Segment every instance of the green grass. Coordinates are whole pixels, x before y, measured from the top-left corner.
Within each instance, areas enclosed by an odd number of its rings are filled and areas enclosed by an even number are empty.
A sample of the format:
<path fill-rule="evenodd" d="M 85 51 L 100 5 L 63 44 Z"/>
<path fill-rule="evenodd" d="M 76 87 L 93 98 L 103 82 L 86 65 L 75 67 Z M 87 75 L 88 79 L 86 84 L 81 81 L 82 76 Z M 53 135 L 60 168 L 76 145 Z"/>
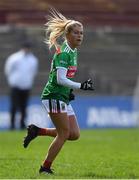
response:
<path fill-rule="evenodd" d="M 52 138 L 48 137 L 39 137 L 33 141 L 27 149 L 22 148 L 22 140 L 26 131 L 0 132 L 0 179 L 41 179 L 45 178 L 64 179 L 68 178 L 69 179 L 87 179 L 91 178 L 98 179 L 115 178 L 122 179 L 134 179 L 139 178 L 139 129 L 101 129 L 95 130 L 91 130 L 82 130 L 80 139 L 77 141 L 67 141 L 59 155 L 56 159 L 53 165 L 55 172 L 55 176 L 45 175 L 39 175 L 38 170 L 47 152 L 48 147 L 52 140 Z"/>

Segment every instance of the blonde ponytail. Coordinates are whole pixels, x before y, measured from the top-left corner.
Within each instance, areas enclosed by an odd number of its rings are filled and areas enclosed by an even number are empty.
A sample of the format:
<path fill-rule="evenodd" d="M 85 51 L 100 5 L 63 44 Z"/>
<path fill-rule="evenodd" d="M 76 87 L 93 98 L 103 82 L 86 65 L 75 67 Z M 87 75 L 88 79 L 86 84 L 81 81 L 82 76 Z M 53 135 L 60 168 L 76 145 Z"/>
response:
<path fill-rule="evenodd" d="M 60 13 L 56 10 L 55 9 L 51 9 L 50 11 L 51 15 L 48 16 L 48 21 L 45 25 L 46 27 L 45 31 L 46 29 L 46 36 L 45 43 L 48 45 L 49 49 L 54 46 L 57 50 L 59 46 L 58 39 L 59 38 L 63 36 L 64 36 L 65 33 L 68 32 L 70 26 L 77 23 L 77 24 L 82 25 L 80 22 L 68 19 L 65 17 Z"/>

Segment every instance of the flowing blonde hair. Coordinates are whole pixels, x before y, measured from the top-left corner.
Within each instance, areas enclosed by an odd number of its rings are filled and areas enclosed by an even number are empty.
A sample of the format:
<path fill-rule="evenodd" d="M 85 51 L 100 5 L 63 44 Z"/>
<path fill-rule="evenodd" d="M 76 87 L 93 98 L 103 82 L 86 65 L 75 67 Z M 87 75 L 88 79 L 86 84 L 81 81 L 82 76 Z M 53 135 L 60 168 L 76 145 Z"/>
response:
<path fill-rule="evenodd" d="M 70 32 L 72 29 L 73 25 L 78 24 L 80 26 L 82 26 L 82 24 L 78 21 L 73 20 L 69 19 L 68 19 L 59 12 L 56 10 L 52 8 L 51 7 L 50 14 L 48 17 L 48 21 L 45 25 L 46 27 L 45 32 L 46 30 L 46 36 L 45 43 L 48 45 L 49 49 L 54 46 L 57 50 L 59 46 L 58 40 L 60 37 L 64 37 L 65 34 Z"/>

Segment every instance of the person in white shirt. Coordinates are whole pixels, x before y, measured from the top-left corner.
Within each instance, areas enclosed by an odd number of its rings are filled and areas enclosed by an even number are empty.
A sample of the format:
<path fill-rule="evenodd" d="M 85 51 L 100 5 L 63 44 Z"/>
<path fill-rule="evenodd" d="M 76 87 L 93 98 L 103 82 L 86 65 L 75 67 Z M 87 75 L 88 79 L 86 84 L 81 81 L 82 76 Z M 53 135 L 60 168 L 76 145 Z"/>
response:
<path fill-rule="evenodd" d="M 29 99 L 30 91 L 31 90 L 33 85 L 34 79 L 38 71 L 38 58 L 31 52 L 32 44 L 29 42 L 24 42 L 20 50 L 10 55 L 7 59 L 5 65 L 5 74 L 9 85 L 11 90 L 10 95 L 11 104 L 10 113 L 11 119 L 10 117 L 11 124 L 10 129 L 15 129 L 15 120 L 16 112 L 19 111 L 20 111 L 21 115 L 20 126 L 21 130 L 25 128 L 25 121 L 27 104 Z"/>

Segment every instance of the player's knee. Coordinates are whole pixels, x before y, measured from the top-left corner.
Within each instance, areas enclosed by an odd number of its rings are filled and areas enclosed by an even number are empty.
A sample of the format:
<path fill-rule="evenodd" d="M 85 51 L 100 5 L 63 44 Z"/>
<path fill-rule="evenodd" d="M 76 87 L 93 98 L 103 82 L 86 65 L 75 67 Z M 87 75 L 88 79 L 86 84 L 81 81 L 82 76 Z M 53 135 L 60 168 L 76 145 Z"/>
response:
<path fill-rule="evenodd" d="M 69 137 L 70 133 L 68 128 L 65 128 L 64 130 L 63 128 L 59 134 L 60 138 L 63 140 L 67 140 Z"/>
<path fill-rule="evenodd" d="M 75 140 L 79 139 L 80 135 L 80 132 L 76 131 L 78 132 L 74 132 L 70 133 L 69 140 Z"/>
<path fill-rule="evenodd" d="M 76 140 L 80 138 L 80 132 L 76 132 L 74 135 L 74 140 Z"/>
<path fill-rule="evenodd" d="M 70 133 L 68 129 L 64 131 L 64 136 L 66 141 L 69 137 Z"/>

